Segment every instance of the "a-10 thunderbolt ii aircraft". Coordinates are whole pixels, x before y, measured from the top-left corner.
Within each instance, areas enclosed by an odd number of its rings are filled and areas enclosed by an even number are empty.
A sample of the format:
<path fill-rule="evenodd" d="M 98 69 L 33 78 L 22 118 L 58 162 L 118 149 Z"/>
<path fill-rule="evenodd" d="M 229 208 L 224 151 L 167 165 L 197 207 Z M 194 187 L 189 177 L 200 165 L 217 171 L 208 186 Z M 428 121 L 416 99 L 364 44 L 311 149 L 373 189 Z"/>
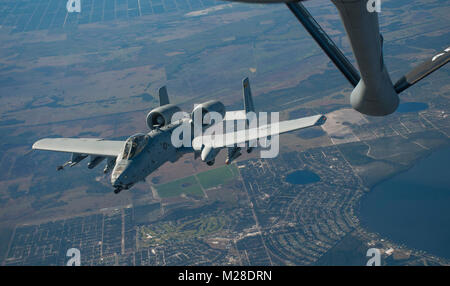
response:
<path fill-rule="evenodd" d="M 428 58 L 394 83 L 392 81 L 384 63 L 383 50 L 383 39 L 379 29 L 378 16 L 382 0 L 330 0 L 337 8 L 345 29 L 355 58 L 359 69 L 359 73 L 308 11 L 301 2 L 307 0 L 226 0 L 228 1 L 265 4 L 274 3 L 285 3 L 290 10 L 322 49 L 344 75 L 354 88 L 350 96 L 350 102 L 353 108 L 363 114 L 377 116 L 382 116 L 394 113 L 399 104 L 399 94 L 450 61 L 450 47 Z"/>
<path fill-rule="evenodd" d="M 228 154 L 226 161 L 227 164 L 241 155 L 241 148 L 245 148 L 249 154 L 255 145 L 248 144 L 257 140 L 274 139 L 279 134 L 295 130 L 322 125 L 326 120 L 325 115 L 318 115 L 279 122 L 272 122 L 257 126 L 258 118 L 255 111 L 248 78 L 244 78 L 243 86 L 244 110 L 226 112 L 224 106 L 220 101 L 212 100 L 195 106 L 191 113 L 180 113 L 181 109 L 174 104 L 170 104 L 166 88 L 162 87 L 159 91 L 160 106 L 150 111 L 146 119 L 150 132 L 146 134 L 136 134 L 130 137 L 125 141 L 117 141 L 89 138 L 48 138 L 39 140 L 33 144 L 32 149 L 72 153 L 71 159 L 63 165 L 58 167 L 58 171 L 68 165 L 73 166 L 89 156 L 88 168 L 92 169 L 106 159 L 105 174 L 111 172 L 111 183 L 115 189 L 116 194 L 124 189 L 128 189 L 137 182 L 144 181 L 146 177 L 166 162 L 174 162 L 187 153 L 194 152 L 195 158 L 199 157 L 209 165 L 214 164 L 215 158 L 221 149 L 227 148 Z M 230 132 L 216 127 L 228 122 L 233 122 L 233 130 Z M 190 130 L 199 128 L 201 133 L 190 132 L 188 137 L 180 131 L 183 127 L 191 127 Z M 234 124 L 240 120 L 244 122 L 245 128 L 234 130 Z M 189 144 L 174 144 L 173 138 L 177 138 Z M 213 114 L 219 115 L 219 120 L 213 118 Z M 174 114 L 181 115 L 177 118 Z"/>

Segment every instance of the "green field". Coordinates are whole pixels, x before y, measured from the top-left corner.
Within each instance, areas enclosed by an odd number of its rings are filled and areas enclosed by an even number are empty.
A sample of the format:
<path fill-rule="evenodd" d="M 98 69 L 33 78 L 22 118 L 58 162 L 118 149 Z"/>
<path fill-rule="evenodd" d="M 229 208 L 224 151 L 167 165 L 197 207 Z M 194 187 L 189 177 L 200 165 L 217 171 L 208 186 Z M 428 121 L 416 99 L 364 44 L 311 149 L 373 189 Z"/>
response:
<path fill-rule="evenodd" d="M 156 189 L 158 193 L 161 198 L 165 198 L 178 196 L 183 194 L 196 196 L 202 198 L 203 194 L 201 187 L 198 183 L 194 176 L 190 176 L 188 177 L 172 181 L 161 185 L 156 185 Z"/>
<path fill-rule="evenodd" d="M 204 190 L 205 189 L 216 187 L 228 182 L 234 178 L 239 174 L 238 170 L 235 164 L 229 166 L 224 166 L 214 169 L 210 170 L 191 176 L 180 179 L 175 180 L 167 183 L 155 186 L 158 193 L 161 198 L 175 197 L 183 194 L 196 196 L 201 198 L 203 195 L 202 186 Z"/>
<path fill-rule="evenodd" d="M 221 167 L 203 172 L 196 175 L 200 183 L 204 189 L 207 189 L 221 185 L 228 182 L 232 179 L 238 174 L 236 166 L 234 164 L 230 166 L 226 165 Z"/>

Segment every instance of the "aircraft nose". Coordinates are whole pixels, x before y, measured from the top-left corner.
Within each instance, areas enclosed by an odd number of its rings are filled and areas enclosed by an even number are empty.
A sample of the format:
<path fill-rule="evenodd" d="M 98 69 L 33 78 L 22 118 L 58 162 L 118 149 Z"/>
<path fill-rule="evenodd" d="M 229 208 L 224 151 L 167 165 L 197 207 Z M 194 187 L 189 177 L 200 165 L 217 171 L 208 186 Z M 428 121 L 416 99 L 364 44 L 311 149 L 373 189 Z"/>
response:
<path fill-rule="evenodd" d="M 116 188 L 121 186 L 123 185 L 122 181 L 118 178 L 114 178 L 116 179 L 111 179 L 111 182 L 112 186 Z"/>
<path fill-rule="evenodd" d="M 115 187 L 122 187 L 126 186 L 129 182 L 128 181 L 128 163 L 126 162 L 121 162 L 121 164 L 117 165 L 113 171 L 111 175 L 111 184 Z"/>
<path fill-rule="evenodd" d="M 125 172 L 124 172 L 118 176 L 118 177 L 111 180 L 111 182 L 113 186 L 117 191 L 118 192 L 121 190 L 125 189 L 129 189 L 133 184 L 132 180 L 129 178 Z"/>
<path fill-rule="evenodd" d="M 127 173 L 125 170 L 115 176 L 112 176 L 111 181 L 112 184 L 115 185 L 125 185 L 129 182 Z"/>

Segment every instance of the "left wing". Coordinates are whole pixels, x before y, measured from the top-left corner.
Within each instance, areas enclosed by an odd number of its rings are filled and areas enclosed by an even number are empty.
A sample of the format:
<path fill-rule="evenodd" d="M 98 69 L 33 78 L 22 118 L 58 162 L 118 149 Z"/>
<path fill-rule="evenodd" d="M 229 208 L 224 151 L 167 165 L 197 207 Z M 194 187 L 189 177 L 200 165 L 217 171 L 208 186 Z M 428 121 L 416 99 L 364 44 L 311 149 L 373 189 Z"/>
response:
<path fill-rule="evenodd" d="M 264 125 L 256 128 L 241 130 L 229 133 L 208 135 L 199 136 L 193 139 L 192 146 L 194 150 L 199 151 L 205 146 L 216 148 L 220 148 L 227 147 L 242 143 L 248 142 L 254 140 L 284 133 L 305 128 L 322 125 L 326 121 L 326 117 L 323 115 L 317 115 L 308 117 Z"/>
<path fill-rule="evenodd" d="M 125 141 L 115 141 L 91 138 L 46 138 L 38 141 L 33 144 L 32 149 L 52 151 L 74 153 L 89 155 L 95 155 L 109 157 L 117 157 L 123 148 Z"/>

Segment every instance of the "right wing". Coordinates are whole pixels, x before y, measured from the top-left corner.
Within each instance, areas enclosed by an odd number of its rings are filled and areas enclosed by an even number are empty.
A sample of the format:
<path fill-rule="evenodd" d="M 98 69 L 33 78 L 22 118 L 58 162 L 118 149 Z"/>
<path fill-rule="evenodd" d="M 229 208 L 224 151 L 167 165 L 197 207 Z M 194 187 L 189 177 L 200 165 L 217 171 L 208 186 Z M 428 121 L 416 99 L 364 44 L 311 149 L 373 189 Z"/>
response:
<path fill-rule="evenodd" d="M 415 84 L 422 79 L 426 77 L 438 69 L 447 64 L 450 60 L 450 46 L 448 48 L 434 56 L 429 58 L 416 67 L 401 78 L 397 81 L 394 87 L 397 93 L 401 92 Z"/>
<path fill-rule="evenodd" d="M 228 133 L 222 134 L 205 135 L 196 137 L 193 139 L 192 144 L 193 149 L 197 151 L 202 150 L 203 146 L 218 148 L 228 147 L 258 139 L 267 137 L 305 128 L 321 125 L 325 123 L 326 119 L 325 115 L 316 115 L 314 116 L 306 117 L 292 120 L 284 121 L 272 124 L 264 125 L 257 128 L 246 129 Z"/>
<path fill-rule="evenodd" d="M 232 121 L 243 120 L 247 119 L 246 111 L 244 110 L 237 110 L 233 111 L 226 111 L 225 116 L 223 120 L 224 121 Z"/>
<path fill-rule="evenodd" d="M 109 157 L 117 157 L 123 148 L 125 141 L 115 141 L 91 138 L 46 138 L 38 141 L 33 144 L 32 149 L 61 152 L 74 153 L 89 155 L 93 155 Z"/>

